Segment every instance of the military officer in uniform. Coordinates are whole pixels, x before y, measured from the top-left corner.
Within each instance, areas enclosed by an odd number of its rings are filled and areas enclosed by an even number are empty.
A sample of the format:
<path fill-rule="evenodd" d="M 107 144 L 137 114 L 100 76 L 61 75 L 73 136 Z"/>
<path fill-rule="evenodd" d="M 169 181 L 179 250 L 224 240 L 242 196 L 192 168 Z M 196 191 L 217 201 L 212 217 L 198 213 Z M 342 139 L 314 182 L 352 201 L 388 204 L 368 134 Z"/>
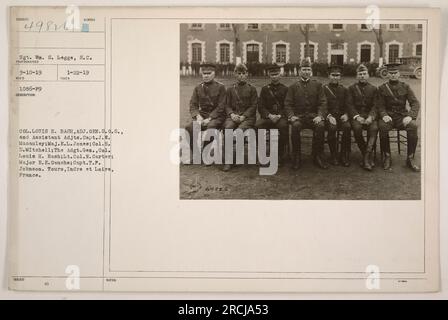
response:
<path fill-rule="evenodd" d="M 210 129 L 220 129 L 224 121 L 225 115 L 226 90 L 223 84 L 215 80 L 215 76 L 216 66 L 209 63 L 205 63 L 201 65 L 201 69 L 203 81 L 194 88 L 190 101 L 190 112 L 192 120 L 185 129 L 189 132 L 190 138 L 190 149 L 193 145 L 193 122 L 196 122 L 201 125 L 201 130 Z"/>
<path fill-rule="evenodd" d="M 334 165 L 339 165 L 339 159 L 344 167 L 350 165 L 349 159 L 351 140 L 351 127 L 346 107 L 346 101 L 349 90 L 340 83 L 342 72 L 342 66 L 336 65 L 329 66 L 329 83 L 323 87 L 327 100 L 328 114 L 326 118 L 327 136 L 327 141 L 330 149 L 331 157 L 330 163 Z M 340 157 L 338 156 L 337 135 L 337 130 L 342 130 L 341 152 Z"/>
<path fill-rule="evenodd" d="M 323 169 L 327 169 L 328 165 L 325 161 L 323 157 L 325 130 L 325 118 L 327 114 L 327 100 L 321 83 L 311 79 L 312 73 L 311 62 L 309 58 L 301 62 L 299 70 L 299 80 L 290 86 L 289 86 L 285 100 L 285 108 L 288 119 L 292 127 L 291 137 L 292 141 L 293 163 L 293 169 L 296 170 L 301 167 L 301 130 L 305 128 L 309 128 L 313 129 L 312 151 L 314 164 Z"/>
<path fill-rule="evenodd" d="M 247 82 L 248 72 L 247 67 L 243 64 L 239 64 L 234 68 L 234 73 L 237 81 L 231 86 L 227 88 L 225 110 L 227 118 L 224 123 L 224 129 L 240 129 L 244 130 L 254 128 L 256 118 L 256 114 L 258 99 L 256 88 Z M 225 164 L 223 168 L 224 171 L 228 171 L 232 168 L 230 164 Z"/>
<path fill-rule="evenodd" d="M 258 109 L 260 116 L 255 125 L 257 129 L 279 129 L 279 140 L 278 147 L 279 165 L 283 164 L 284 153 L 285 155 L 285 149 L 289 139 L 289 127 L 284 107 L 284 102 L 288 88 L 280 82 L 281 70 L 278 65 L 268 66 L 266 70 L 270 78 L 271 82 L 268 84 L 262 87 L 259 98 Z"/>
<path fill-rule="evenodd" d="M 400 74 L 398 68 L 399 64 L 393 63 L 386 65 L 388 71 L 389 81 L 383 84 L 379 87 L 378 108 L 380 117 L 379 124 L 380 138 L 381 148 L 384 155 L 383 164 L 383 168 L 388 171 L 391 167 L 391 159 L 389 135 L 388 132 L 394 128 L 407 131 L 407 158 L 406 163 L 407 167 L 416 172 L 420 172 L 420 168 L 414 163 L 414 156 L 418 140 L 416 119 L 419 111 L 420 105 L 413 91 L 409 85 L 399 80 Z M 406 107 L 406 102 L 409 102 L 409 108 Z"/>
<path fill-rule="evenodd" d="M 377 88 L 368 82 L 369 75 L 367 67 L 361 63 L 356 70 L 358 81 L 348 88 L 347 105 L 349 115 L 356 142 L 363 156 L 362 165 L 363 168 L 369 171 L 373 170 L 374 165 L 372 157 L 374 145 L 375 145 L 378 132 L 378 125 L 376 119 L 377 114 L 376 110 Z M 362 133 L 363 129 L 367 130 L 367 143 L 365 140 Z"/>

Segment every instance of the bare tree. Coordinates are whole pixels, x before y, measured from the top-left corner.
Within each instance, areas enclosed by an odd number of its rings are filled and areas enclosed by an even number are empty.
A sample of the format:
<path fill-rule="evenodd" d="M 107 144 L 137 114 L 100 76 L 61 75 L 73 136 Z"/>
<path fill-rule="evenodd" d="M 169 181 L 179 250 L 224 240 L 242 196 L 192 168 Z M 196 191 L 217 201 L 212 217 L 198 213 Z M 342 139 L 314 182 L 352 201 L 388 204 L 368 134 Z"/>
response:
<path fill-rule="evenodd" d="M 379 46 L 379 53 L 380 63 L 382 62 L 383 58 L 383 49 L 384 45 L 383 34 L 383 28 L 381 24 L 378 24 L 377 27 L 374 25 L 367 26 L 374 32 L 374 33 Z"/>
<path fill-rule="evenodd" d="M 235 55 L 236 59 L 235 60 L 237 63 L 241 61 L 241 53 L 240 46 L 239 41 L 240 43 L 239 32 L 239 25 L 237 24 L 231 24 L 234 36 L 235 50 Z"/>
<path fill-rule="evenodd" d="M 305 39 L 305 58 L 309 58 L 310 57 L 309 42 L 309 33 L 310 25 L 308 24 L 304 24 L 306 25 L 300 25 L 300 30 L 303 35 L 304 35 Z"/>

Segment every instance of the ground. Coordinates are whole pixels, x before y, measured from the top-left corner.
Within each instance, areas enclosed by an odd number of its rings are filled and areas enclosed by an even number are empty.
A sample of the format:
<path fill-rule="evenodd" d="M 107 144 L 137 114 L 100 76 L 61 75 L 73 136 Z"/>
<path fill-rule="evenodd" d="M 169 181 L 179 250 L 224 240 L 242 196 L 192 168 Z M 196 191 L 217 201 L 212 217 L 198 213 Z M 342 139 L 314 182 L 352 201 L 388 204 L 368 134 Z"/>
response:
<path fill-rule="evenodd" d="M 289 163 L 279 169 L 275 176 L 259 176 L 259 167 L 255 165 L 242 165 L 236 166 L 229 172 L 222 172 L 222 165 L 205 166 L 201 165 L 180 165 L 180 199 L 299 199 L 332 200 L 340 199 L 349 200 L 361 199 L 366 200 L 413 200 L 420 199 L 421 193 L 420 174 L 412 172 L 405 166 L 406 154 L 406 147 L 402 146 L 401 155 L 398 154 L 397 143 L 391 142 L 393 166 L 391 171 L 384 171 L 381 166 L 378 140 L 377 164 L 372 172 L 365 171 L 359 165 L 361 155 L 355 143 L 352 144 L 351 166 L 347 168 L 340 166 L 332 166 L 327 170 L 322 170 L 314 166 L 310 156 L 309 139 L 303 139 L 303 166 L 298 172 L 291 169 Z M 182 128 L 190 121 L 189 108 L 189 101 L 194 86 L 201 81 L 200 78 L 181 77 L 180 82 L 180 124 Z M 407 78 L 403 80 L 409 83 L 420 101 L 420 80 Z M 250 83 L 256 86 L 258 93 L 267 80 L 263 79 L 249 79 Z M 370 82 L 377 86 L 385 81 L 379 78 L 371 78 Z M 342 83 L 347 86 L 354 82 L 355 78 L 344 78 Z M 420 164 L 420 140 L 415 157 L 416 161 Z M 217 79 L 227 86 L 232 83 L 232 79 Z M 295 78 L 288 78 L 281 81 L 288 85 L 294 82 Z M 327 82 L 325 78 L 316 78 L 322 82 Z M 326 155 L 329 147 L 326 145 Z"/>

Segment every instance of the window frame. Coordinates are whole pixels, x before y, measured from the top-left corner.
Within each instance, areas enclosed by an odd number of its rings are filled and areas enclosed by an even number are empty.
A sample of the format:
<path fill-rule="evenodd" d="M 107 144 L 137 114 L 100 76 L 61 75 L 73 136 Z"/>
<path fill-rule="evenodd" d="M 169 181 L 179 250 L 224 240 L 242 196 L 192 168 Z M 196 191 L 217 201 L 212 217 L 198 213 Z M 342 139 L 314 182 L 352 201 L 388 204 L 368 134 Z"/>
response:
<path fill-rule="evenodd" d="M 403 31 L 403 26 L 402 24 L 387 24 L 387 31 L 396 32 Z M 398 28 L 395 27 L 397 25 L 398 25 Z M 395 26 L 393 27 L 390 26 L 393 25 Z"/>
<path fill-rule="evenodd" d="M 388 47 L 388 57 L 389 63 L 395 63 L 396 61 L 396 60 L 400 58 L 400 48 L 399 44 L 397 44 L 393 43 L 395 44 L 390 44 Z M 397 55 L 396 57 L 397 59 L 393 60 L 391 58 L 391 47 L 395 48 L 395 47 L 397 48 L 396 53 L 397 51 Z"/>
<path fill-rule="evenodd" d="M 228 27 L 224 27 L 220 26 L 224 23 L 217 23 L 217 30 L 222 31 L 231 31 L 232 29 L 232 25 L 229 23 L 225 23 L 230 26 Z"/>
<path fill-rule="evenodd" d="M 232 63 L 231 62 L 231 47 L 230 43 L 219 43 L 218 47 L 219 49 L 219 63 L 226 64 Z M 226 46 L 228 50 L 227 54 L 227 58 L 229 58 L 225 61 L 223 61 L 222 56 L 222 49 L 225 45 Z"/>
<path fill-rule="evenodd" d="M 246 23 L 246 27 L 245 30 L 248 31 L 260 31 L 261 27 L 262 26 L 258 23 L 248 23 L 247 25 Z M 257 28 L 256 29 L 248 27 L 250 26 L 248 25 L 254 25 L 256 24 L 257 26 Z"/>
<path fill-rule="evenodd" d="M 203 55 L 202 57 L 203 50 L 202 45 L 204 44 L 197 42 L 195 42 L 191 44 L 191 63 L 201 63 L 203 60 Z M 200 60 L 196 60 L 194 59 L 195 55 L 195 47 L 197 48 L 199 45 Z"/>
<path fill-rule="evenodd" d="M 345 31 L 346 25 L 344 24 L 330 24 L 330 30 L 333 32 L 340 32 Z M 339 28 L 334 28 L 334 25 L 340 25 L 343 27 Z"/>
<path fill-rule="evenodd" d="M 288 59 L 287 58 L 287 45 L 283 43 L 277 43 L 275 46 L 275 63 L 280 64 L 286 64 Z M 280 61 L 277 59 L 279 55 L 279 53 L 283 53 L 284 55 L 284 61 Z M 285 50 L 283 51 L 279 50 L 279 47 L 281 47 Z"/>
<path fill-rule="evenodd" d="M 192 23 L 190 24 L 189 25 L 189 30 L 204 30 L 205 26 L 205 24 L 201 23 Z M 192 25 L 196 24 L 200 25 L 200 27 L 198 26 L 194 26 Z"/>

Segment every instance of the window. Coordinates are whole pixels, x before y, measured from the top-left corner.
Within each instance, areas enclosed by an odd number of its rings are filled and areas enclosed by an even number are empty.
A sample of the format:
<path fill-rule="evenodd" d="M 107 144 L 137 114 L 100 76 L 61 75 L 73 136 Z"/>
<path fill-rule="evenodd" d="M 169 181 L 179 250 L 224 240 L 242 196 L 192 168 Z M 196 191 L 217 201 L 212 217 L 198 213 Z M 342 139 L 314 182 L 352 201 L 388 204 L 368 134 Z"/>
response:
<path fill-rule="evenodd" d="M 400 25 L 401 24 L 389 24 L 389 30 L 392 31 L 399 31 L 401 30 Z"/>
<path fill-rule="evenodd" d="M 331 27 L 332 25 L 332 30 L 335 31 L 343 31 L 344 29 L 343 24 L 332 24 Z"/>
<path fill-rule="evenodd" d="M 258 63 L 259 61 L 259 45 L 257 44 L 247 44 L 247 62 L 250 63 Z"/>
<path fill-rule="evenodd" d="M 313 44 L 309 44 L 308 48 L 308 52 L 307 53 L 306 47 L 307 47 L 305 43 L 304 48 L 304 57 L 309 57 L 311 62 L 314 63 L 315 59 L 315 45 Z"/>
<path fill-rule="evenodd" d="M 341 43 L 332 43 L 331 45 L 331 49 L 334 50 L 342 50 L 344 49 L 344 45 Z"/>
<path fill-rule="evenodd" d="M 221 43 L 219 47 L 220 53 L 220 62 L 223 63 L 229 63 L 230 61 L 230 44 L 222 43 Z"/>
<path fill-rule="evenodd" d="M 328 63 L 331 64 L 336 64 L 341 65 L 345 63 L 346 59 L 346 43 L 339 41 L 337 42 L 329 43 L 328 46 Z"/>
<path fill-rule="evenodd" d="M 198 63 L 202 62 L 202 45 L 199 43 L 193 43 L 192 46 L 192 62 L 194 63 Z"/>
<path fill-rule="evenodd" d="M 259 28 L 259 24 L 247 24 L 247 30 L 257 30 L 258 32 Z"/>
<path fill-rule="evenodd" d="M 203 24 L 201 23 L 193 23 L 190 25 L 190 29 L 195 30 L 202 30 L 203 28 Z"/>
<path fill-rule="evenodd" d="M 226 23 L 222 23 L 218 25 L 218 29 L 221 30 L 231 30 L 231 24 Z"/>
<path fill-rule="evenodd" d="M 397 44 L 393 44 L 389 45 L 389 63 L 393 63 L 398 62 L 399 54 L 399 45 Z"/>
<path fill-rule="evenodd" d="M 359 26 L 359 30 L 362 31 L 372 31 L 374 28 L 377 29 L 379 28 L 379 25 L 371 24 L 362 24 Z"/>
<path fill-rule="evenodd" d="M 284 44 L 277 44 L 276 47 L 276 63 L 286 63 L 286 45 Z"/>
<path fill-rule="evenodd" d="M 299 61 L 301 61 L 307 57 L 309 57 L 311 61 L 311 62 L 315 63 L 318 59 L 318 54 L 319 44 L 310 40 L 309 43 L 308 50 L 305 42 L 301 42 L 300 45 L 300 54 Z"/>
<path fill-rule="evenodd" d="M 371 59 L 371 45 L 369 44 L 362 44 L 360 50 L 360 62 L 363 63 L 369 63 Z"/>
<path fill-rule="evenodd" d="M 422 44 L 417 44 L 416 47 L 416 56 L 422 56 Z"/>

